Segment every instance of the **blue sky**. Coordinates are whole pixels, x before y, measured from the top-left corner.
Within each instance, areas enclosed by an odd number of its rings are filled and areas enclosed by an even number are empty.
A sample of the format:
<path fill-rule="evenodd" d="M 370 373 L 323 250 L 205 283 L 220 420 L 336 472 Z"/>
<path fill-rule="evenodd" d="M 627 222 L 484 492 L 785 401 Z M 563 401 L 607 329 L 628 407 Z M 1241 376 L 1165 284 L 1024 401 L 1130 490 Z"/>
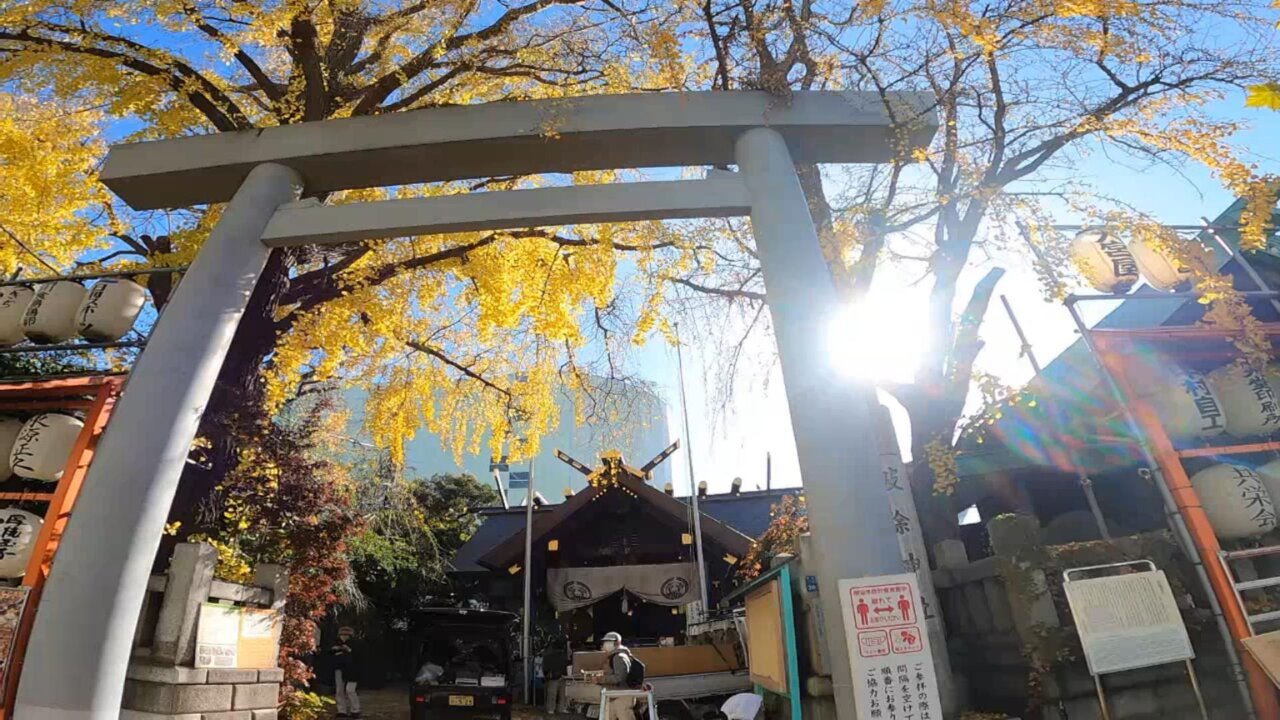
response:
<path fill-rule="evenodd" d="M 734 396 L 734 408 L 727 414 L 714 409 L 701 373 L 707 359 L 695 346 L 686 357 L 696 480 L 707 480 L 713 492 L 727 490 L 734 476 L 742 476 L 746 490 L 765 485 L 765 452 L 772 453 L 774 485 L 798 485 L 800 478 L 780 374 L 775 365 L 769 375 L 767 388 L 760 382 Z M 1142 162 L 1114 153 L 1094 152 L 1075 170 L 1098 189 L 1172 224 L 1198 224 L 1202 215 L 1212 219 L 1235 199 L 1204 167 L 1191 165 L 1176 169 Z M 1074 327 L 1064 307 L 1045 302 L 1025 257 L 1009 256 L 974 265 L 964 278 L 961 299 L 986 268 L 998 264 L 1008 271 L 997 292 L 1010 298 L 1040 362 L 1045 364 L 1075 340 Z M 1216 116 L 1248 124 L 1235 143 L 1254 157 L 1262 170 L 1280 173 L 1280 113 L 1243 107 L 1243 94 L 1220 101 L 1213 109 Z M 1019 344 L 1001 304 L 994 301 L 984 321 L 983 338 L 986 344 L 978 365 L 1015 385 L 1023 383 L 1032 375 L 1028 362 L 1019 356 Z M 878 276 L 872 295 L 894 306 L 894 319 L 886 334 L 923 316 L 925 286 L 911 287 L 912 277 L 905 270 L 889 271 Z M 672 431 L 679 431 L 679 400 L 674 351 L 657 341 L 641 351 L 641 373 L 657 384 L 670 409 Z M 677 488 L 688 481 L 683 453 L 672 467 Z M 1089 316 L 1096 320 L 1114 307 L 1116 302 L 1088 303 Z M 892 358 L 894 342 L 887 339 L 881 345 Z M 1064 213 L 1057 219 L 1064 224 L 1080 220 Z M 763 355 L 757 358 L 761 368 L 772 359 Z M 894 421 L 904 422 L 899 411 Z"/>
<path fill-rule="evenodd" d="M 697 481 L 707 481 L 712 492 L 726 492 L 734 477 L 743 477 L 745 490 L 766 486 L 766 455 L 772 455 L 773 486 L 798 486 L 800 477 L 780 372 L 768 347 L 759 346 L 727 410 L 715 403 L 713 348 L 699 344 L 686 330 L 686 382 L 690 406 L 690 438 L 684 438 L 675 350 L 657 334 L 634 354 L 638 375 L 653 383 L 666 406 L 668 433 L 691 443 Z M 1093 152 L 1072 170 L 1101 192 L 1173 224 L 1198 224 L 1201 216 L 1213 218 L 1235 199 L 1203 166 L 1191 165 L 1170 168 L 1113 153 Z M 998 265 L 1008 270 L 997 291 L 1012 302 L 1040 362 L 1045 365 L 1075 339 L 1074 327 L 1065 309 L 1043 300 L 1038 282 L 1024 255 L 1014 253 L 974 262 L 961 281 L 961 302 L 988 267 Z M 873 299 L 893 308 L 885 323 L 869 329 L 885 338 L 876 344 L 882 354 L 877 364 L 901 369 L 895 380 L 909 380 L 910 350 L 899 335 L 900 329 L 924 321 L 926 285 L 917 283 L 914 269 L 890 266 L 881 270 L 872 292 Z M 1280 113 L 1243 108 L 1243 96 L 1222 101 L 1216 109 L 1218 116 L 1249 124 L 1236 140 L 1264 170 L 1280 171 Z M 993 302 L 983 325 L 985 347 L 978 366 L 1016 386 L 1031 378 L 1029 362 L 1019 356 L 1019 343 L 1001 303 Z M 419 465 L 451 464 L 451 458 L 424 437 L 414 443 Z M 685 448 L 668 461 L 673 482 L 681 494 L 691 487 Z M 1113 308 L 1116 302 L 1088 303 L 1086 311 L 1095 320 Z M 905 415 L 890 402 L 897 423 L 905 424 Z M 1064 224 L 1080 220 L 1063 212 L 1057 219 Z M 481 467 L 486 459 L 477 457 L 466 468 Z M 558 478 L 550 484 L 557 497 L 562 483 Z M 833 362 L 847 364 L 849 359 L 833 355 Z M 429 472 L 447 471 L 447 467 L 423 468 Z M 658 443 L 656 436 L 646 439 L 646 444 Z"/>
<path fill-rule="evenodd" d="M 765 454 L 772 453 L 775 484 L 796 485 L 799 476 L 780 376 L 767 350 L 755 357 L 758 373 L 736 393 L 727 413 L 714 409 L 703 369 L 709 366 L 706 348 L 694 347 L 686 354 L 692 430 L 690 439 L 699 480 L 706 480 L 714 490 L 725 490 L 735 476 L 742 476 L 748 489 L 764 485 Z M 1232 201 L 1232 197 L 1205 169 L 1192 165 L 1179 170 L 1144 164 L 1120 155 L 1095 152 L 1073 170 L 1101 191 L 1174 224 L 1195 224 L 1202 215 L 1212 217 Z M 1025 271 L 1025 257 L 1003 257 L 993 260 L 1009 270 L 999 289 L 1015 305 L 1042 364 L 1048 361 L 1074 339 L 1065 309 L 1042 302 L 1036 279 Z M 1222 100 L 1212 109 L 1220 117 L 1245 122 L 1251 127 L 1236 138 L 1238 145 L 1252 152 L 1263 167 L 1280 173 L 1280 113 L 1244 109 L 1242 94 Z M 999 303 L 994 303 L 984 326 L 985 350 L 979 364 L 1015 384 L 1025 381 L 1031 373 L 1025 361 L 1018 358 L 1018 345 Z M 668 408 L 671 433 L 682 436 L 674 351 L 657 336 L 636 354 L 641 375 L 655 383 Z M 913 286 L 910 272 L 891 270 L 880 275 L 872 296 L 894 305 L 897 328 L 923 315 L 923 286 Z M 677 485 L 688 483 L 684 452 L 673 458 L 672 472 Z M 119 121 L 107 130 L 112 141 L 137 129 L 137 122 Z M 900 344 L 887 340 L 882 346 L 889 360 Z M 139 34 L 164 44 L 163 36 L 151 29 Z M 1108 303 L 1094 303 L 1089 308 L 1100 315 Z M 966 277 L 970 284 L 978 278 L 980 267 Z M 1063 223 L 1076 219 L 1063 216 Z"/>

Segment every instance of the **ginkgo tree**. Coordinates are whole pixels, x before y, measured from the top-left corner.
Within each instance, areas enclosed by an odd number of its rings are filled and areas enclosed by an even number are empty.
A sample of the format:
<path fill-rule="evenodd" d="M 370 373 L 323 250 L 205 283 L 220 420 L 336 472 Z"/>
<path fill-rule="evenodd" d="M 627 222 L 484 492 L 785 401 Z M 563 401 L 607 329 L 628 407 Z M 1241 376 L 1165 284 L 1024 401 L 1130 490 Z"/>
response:
<path fill-rule="evenodd" d="M 0 194 L 0 274 L 9 277 L 26 270 L 28 274 L 47 275 L 67 267 L 75 260 L 108 244 L 100 220 L 108 216 L 110 201 L 105 189 L 94 181 L 96 167 L 105 148 L 97 133 L 102 113 L 92 109 L 77 110 L 75 105 L 0 91 L 0 169 L 6 187 Z"/>
<path fill-rule="evenodd" d="M 1247 105 L 1251 107 L 1260 107 L 1275 110 L 1280 110 L 1280 80 L 1272 78 L 1264 82 L 1260 82 L 1251 86 L 1248 91 Z M 1280 1 L 1273 2 L 1272 8 L 1280 10 Z M 1280 21 L 1276 21 L 1276 30 L 1280 32 Z"/>
<path fill-rule="evenodd" d="M 105 142 L 157 139 L 479 102 L 681 88 L 693 77 L 676 34 L 681 7 L 645 0 L 257 0 L 34 0 L 0 2 L 0 187 L 0 216 L 10 234 L 0 240 L 0 270 L 42 276 L 77 268 L 180 267 L 190 262 L 220 215 L 219 206 L 140 215 L 110 200 L 93 179 Z M 398 455 L 403 443 L 425 427 L 457 451 L 482 449 L 519 455 L 537 450 L 538 438 L 557 421 L 556 394 L 567 390 L 592 408 L 593 370 L 626 382 L 624 356 L 636 329 L 658 326 L 656 286 L 646 280 L 687 266 L 694 249 L 659 223 L 460 234 L 327 248 L 274 251 L 248 305 L 202 421 L 201 435 L 175 498 L 171 530 L 178 539 L 199 532 L 216 545 L 229 573 L 251 561 L 285 562 L 309 574 L 290 594 L 282 656 L 291 682 L 305 682 L 307 672 L 295 658 L 313 649 L 315 634 L 306 629 L 333 598 L 328 585 L 345 575 L 348 491 L 327 475 L 311 477 L 311 447 L 344 436 L 332 417 L 309 423 L 307 437 L 290 435 L 276 421 L 294 396 L 335 382 L 368 390 L 366 421 L 374 437 Z M 621 179 L 611 172 L 564 178 L 509 177 L 333 194 L 318 199 L 329 203 L 500 190 L 558 182 L 608 182 Z M 146 281 L 158 306 L 167 301 L 176 279 L 161 273 Z M 303 695 L 294 693 L 285 710 L 305 716 Z"/>
<path fill-rule="evenodd" d="M 915 90 L 929 96 L 942 124 L 930 148 L 900 152 L 894 162 L 867 170 L 798 167 L 835 285 L 849 304 L 859 304 L 886 267 L 920 279 L 927 290 L 927 323 L 899 329 L 902 336 L 857 338 L 865 343 L 896 343 L 908 334 L 923 335 L 924 358 L 911 382 L 883 384 L 910 416 L 914 489 L 934 539 L 954 530 L 954 517 L 933 493 L 948 491 L 954 482 L 953 440 L 973 387 L 982 320 L 1002 272 L 996 267 L 967 291 L 964 275 L 989 252 L 1026 246 L 1012 231 L 1016 220 L 1034 222 L 1052 208 L 1078 208 L 1094 222 L 1134 221 L 1136 213 L 1107 203 L 1075 169 L 1093 152 L 1103 150 L 1149 161 L 1206 163 L 1233 192 L 1247 197 L 1244 245 L 1258 248 L 1268 234 L 1275 194 L 1270 178 L 1239 157 L 1228 144 L 1237 125 L 1214 116 L 1211 103 L 1275 73 L 1270 13 L 1262 1 L 1005 0 L 977 3 L 936 0 L 888 0 L 842 8 L 811 0 L 714 0 L 701 5 L 702 31 L 716 88 L 761 88 L 785 98 L 793 90 L 856 89 L 882 94 Z M 767 328 L 766 297 L 754 247 L 744 224 L 717 221 L 698 228 L 715 252 L 698 253 L 695 271 L 668 281 L 677 302 L 713 328 L 732 332 L 719 358 L 734 368 L 756 329 Z M 861 313 L 895 312 L 889 308 L 862 306 Z M 915 118 L 897 112 L 898 122 L 908 128 Z"/>
<path fill-rule="evenodd" d="M 84 111 L 54 142 L 100 137 L 143 140 L 480 102 L 684 87 L 693 77 L 675 32 L 681 7 L 643 0 L 531 0 L 523 3 L 465 0 L 383 2 L 379 0 L 132 0 L 26 1 L 0 4 L 0 81 L 20 107 L 0 123 L 38 123 L 45 96 Z M 479 451 L 482 438 L 493 438 L 493 452 L 529 453 L 555 421 L 556 391 L 590 392 L 594 361 L 624 353 L 637 322 L 653 326 L 656 294 L 642 283 L 617 287 L 618 265 L 673 272 L 688 261 L 692 249 L 657 223 L 584 228 L 550 228 L 401 239 L 381 244 L 275 251 L 249 304 L 205 415 L 205 469 L 190 467 L 174 507 L 194 509 L 245 456 L 244 416 L 267 420 L 301 389 L 335 378 L 369 389 L 368 425 L 377 440 L 397 450 L 422 427 L 437 434 L 456 451 Z M 28 162 L 0 167 L 2 180 L 29 188 L 13 237 L 62 270 L 106 238 L 112 246 L 89 256 L 124 268 L 147 264 L 181 266 L 192 258 L 218 216 L 218 207 L 144 216 L 107 202 L 90 180 L 103 145 L 89 139 L 69 167 L 80 176 L 45 179 L 74 188 L 51 193 L 12 174 Z M 328 195 L 325 202 L 500 190 L 564 180 L 514 177 Z M 160 275 L 150 284 L 159 302 L 168 294 L 170 280 Z M 620 178 L 610 172 L 567 179 L 607 183 Z"/>

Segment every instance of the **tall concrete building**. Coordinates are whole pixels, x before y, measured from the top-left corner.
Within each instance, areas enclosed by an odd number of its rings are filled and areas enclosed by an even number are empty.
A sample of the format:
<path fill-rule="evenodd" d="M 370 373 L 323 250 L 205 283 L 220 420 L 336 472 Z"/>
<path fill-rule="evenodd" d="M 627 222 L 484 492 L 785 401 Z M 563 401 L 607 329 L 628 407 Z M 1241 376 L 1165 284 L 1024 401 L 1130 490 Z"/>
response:
<path fill-rule="evenodd" d="M 619 450 L 629 465 L 639 467 L 658 454 L 677 438 L 670 430 L 666 404 L 657 394 L 636 384 L 629 384 L 624 388 L 603 380 L 596 380 L 603 402 L 599 403 L 590 419 L 583 425 L 576 424 L 574 400 L 567 391 L 558 397 L 559 423 L 555 430 L 542 438 L 540 454 L 534 459 L 534 489 L 552 503 L 562 502 L 565 487 L 575 492 L 586 486 L 586 477 L 555 457 L 556 450 L 561 450 L 590 467 L 598 467 L 601 453 L 611 450 Z M 459 463 L 436 435 L 423 431 L 406 445 L 406 464 L 413 473 L 424 477 L 439 473 L 468 472 L 492 486 L 491 458 L 487 451 L 465 455 Z M 352 416 L 353 432 L 360 433 L 367 396 L 362 390 L 349 390 L 345 397 Z M 654 469 L 652 483 L 661 490 L 671 479 L 671 459 Z M 508 499 L 512 506 L 523 505 L 526 493 L 523 488 L 511 488 Z M 510 470 L 520 472 L 528 470 L 528 462 L 510 463 Z M 508 479 L 505 472 L 500 474 L 505 486 Z"/>

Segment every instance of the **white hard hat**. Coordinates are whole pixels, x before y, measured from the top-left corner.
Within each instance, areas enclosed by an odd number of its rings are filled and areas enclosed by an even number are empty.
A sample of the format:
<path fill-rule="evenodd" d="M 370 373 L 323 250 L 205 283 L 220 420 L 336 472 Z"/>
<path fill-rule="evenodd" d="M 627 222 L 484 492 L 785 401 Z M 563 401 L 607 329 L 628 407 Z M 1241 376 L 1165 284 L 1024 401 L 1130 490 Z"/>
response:
<path fill-rule="evenodd" d="M 602 642 L 609 642 L 620 643 L 622 642 L 622 638 L 620 634 L 616 632 L 609 632 L 603 636 Z"/>

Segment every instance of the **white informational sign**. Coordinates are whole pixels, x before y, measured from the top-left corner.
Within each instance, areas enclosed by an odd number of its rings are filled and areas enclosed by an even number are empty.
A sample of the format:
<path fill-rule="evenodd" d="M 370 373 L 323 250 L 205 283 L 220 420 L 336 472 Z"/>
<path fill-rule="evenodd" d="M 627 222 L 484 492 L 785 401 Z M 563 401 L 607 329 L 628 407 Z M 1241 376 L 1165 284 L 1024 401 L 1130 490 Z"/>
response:
<path fill-rule="evenodd" d="M 200 607 L 197 629 L 197 638 L 194 667 L 199 668 L 237 668 L 237 655 L 241 623 L 241 609 L 233 606 L 204 603 Z"/>
<path fill-rule="evenodd" d="M 1140 572 L 1064 582 L 1065 592 L 1091 673 L 1095 675 L 1194 659 L 1194 651 L 1165 574 L 1161 570 Z"/>
<path fill-rule="evenodd" d="M 907 472 L 902 461 L 893 422 L 886 407 L 881 404 L 878 409 L 880 419 L 878 437 L 882 475 L 892 514 L 892 523 L 898 540 L 904 571 L 916 573 L 921 602 L 921 610 L 934 652 L 933 658 L 935 672 L 938 677 L 938 693 L 942 700 L 953 706 L 956 700 L 950 661 L 946 648 L 946 635 L 937 594 L 934 587 L 923 536 Z"/>
<path fill-rule="evenodd" d="M 937 682 L 916 574 L 908 573 L 840 581 L 839 586 L 858 717 L 879 720 L 943 720 Z"/>

